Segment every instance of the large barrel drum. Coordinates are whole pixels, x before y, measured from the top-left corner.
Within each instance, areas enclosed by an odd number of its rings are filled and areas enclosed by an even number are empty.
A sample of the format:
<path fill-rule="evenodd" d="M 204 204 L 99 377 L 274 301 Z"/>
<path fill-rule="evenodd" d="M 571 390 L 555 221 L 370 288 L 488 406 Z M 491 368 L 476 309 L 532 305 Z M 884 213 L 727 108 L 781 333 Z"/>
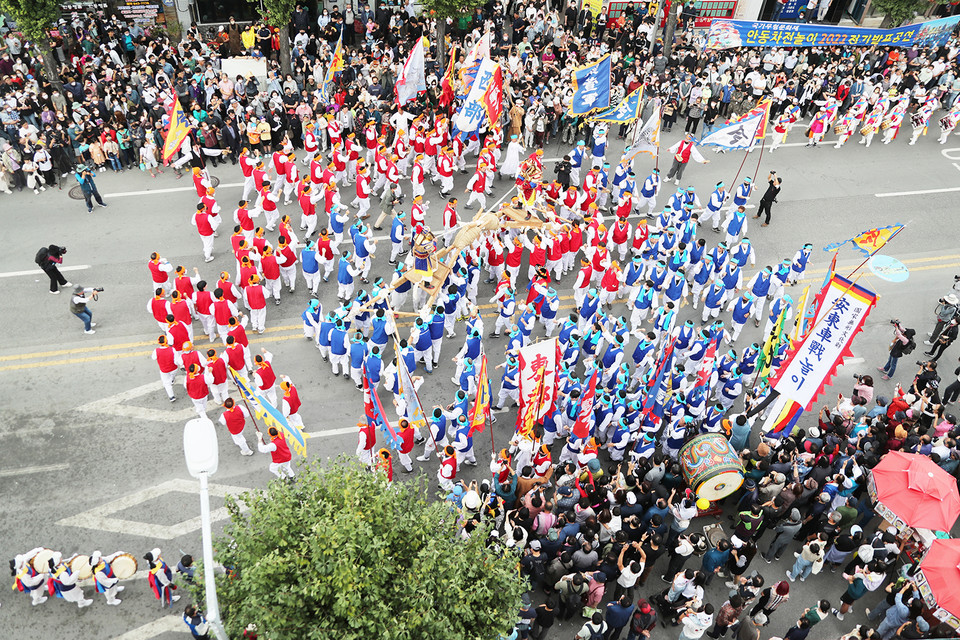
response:
<path fill-rule="evenodd" d="M 686 482 L 698 497 L 713 501 L 719 500 L 735 492 L 744 481 L 744 470 L 737 454 L 732 448 L 725 436 L 713 432 L 696 436 L 683 445 L 679 453 L 679 459 Z"/>

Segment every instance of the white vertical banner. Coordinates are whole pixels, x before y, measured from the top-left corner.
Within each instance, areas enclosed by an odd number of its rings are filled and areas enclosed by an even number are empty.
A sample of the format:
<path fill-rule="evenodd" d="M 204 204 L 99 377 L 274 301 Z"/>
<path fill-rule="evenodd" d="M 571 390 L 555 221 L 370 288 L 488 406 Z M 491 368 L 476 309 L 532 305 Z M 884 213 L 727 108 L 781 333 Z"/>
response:
<path fill-rule="evenodd" d="M 528 345 L 519 349 L 520 377 L 519 391 L 521 408 L 529 401 L 536 402 L 538 398 L 530 398 L 538 389 L 538 375 L 542 368 L 544 373 L 543 400 L 540 405 L 536 418 L 540 418 L 552 408 L 556 397 L 559 342 L 557 338 L 553 338 Z"/>

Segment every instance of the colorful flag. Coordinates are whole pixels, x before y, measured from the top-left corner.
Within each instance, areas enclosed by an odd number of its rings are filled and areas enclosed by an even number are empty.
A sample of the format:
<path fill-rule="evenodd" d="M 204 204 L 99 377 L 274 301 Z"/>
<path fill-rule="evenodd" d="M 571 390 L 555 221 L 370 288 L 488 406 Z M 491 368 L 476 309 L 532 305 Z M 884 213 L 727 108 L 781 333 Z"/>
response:
<path fill-rule="evenodd" d="M 796 307 L 798 311 L 793 334 L 791 338 L 791 345 L 794 346 L 804 337 L 811 327 L 815 311 L 815 300 L 810 300 L 810 285 L 806 285 L 797 303 Z"/>
<path fill-rule="evenodd" d="M 492 34 L 486 32 L 468 52 L 459 72 L 460 90 L 458 97 L 462 97 L 468 94 L 471 89 L 483 61 L 490 58 Z"/>
<path fill-rule="evenodd" d="M 705 404 L 710 389 L 709 382 L 715 371 L 716 365 L 716 355 L 722 338 L 722 334 L 718 332 L 711 340 L 705 352 L 697 371 L 697 377 L 695 383 L 688 396 L 688 399 L 691 404 L 698 404 L 702 395 Z"/>
<path fill-rule="evenodd" d="M 486 57 L 481 63 L 474 81 L 466 98 L 453 119 L 454 128 L 459 135 L 468 135 L 478 131 L 488 116 L 487 107 L 485 100 L 489 87 L 494 81 L 499 65 Z"/>
<path fill-rule="evenodd" d="M 320 87 L 320 103 L 327 103 L 331 101 L 331 95 L 330 90 L 336 73 L 341 72 L 344 67 L 344 59 L 342 45 L 342 31 L 334 50 L 330 65 L 325 75 L 324 80 Z"/>
<path fill-rule="evenodd" d="M 189 134 L 190 128 L 190 123 L 177 97 L 168 115 L 170 121 L 168 130 L 165 138 L 162 156 L 163 161 L 166 162 L 178 151 L 183 142 Z"/>
<path fill-rule="evenodd" d="M 429 425 L 410 373 L 403 358 L 398 355 L 396 361 L 399 383 L 400 395 L 406 404 L 406 416 L 411 425 L 415 428 L 425 428 Z"/>
<path fill-rule="evenodd" d="M 481 99 L 492 127 L 500 121 L 502 113 L 503 95 L 503 88 L 502 69 L 498 64 L 494 71 L 492 80 L 487 87 Z"/>
<path fill-rule="evenodd" d="M 763 117 L 761 125 L 757 130 L 754 138 L 760 140 L 766 137 L 771 105 L 770 99 L 764 99 L 742 116 L 737 119 L 737 122 L 745 121 L 759 115 Z"/>
<path fill-rule="evenodd" d="M 655 375 L 648 388 L 642 407 L 641 416 L 644 421 L 652 417 L 654 425 L 659 425 L 663 416 L 667 394 L 670 386 L 670 374 L 673 365 L 674 349 L 676 338 L 673 338 L 663 351 Z"/>
<path fill-rule="evenodd" d="M 821 296 L 814 326 L 800 345 L 790 353 L 789 357 L 777 372 L 773 382 L 774 389 L 781 395 L 796 402 L 804 409 L 808 409 L 824 387 L 828 384 L 845 357 L 851 357 L 850 345 L 876 303 L 876 294 L 839 275 L 834 276 Z"/>
<path fill-rule="evenodd" d="M 653 112 L 645 123 L 639 123 L 635 128 L 633 138 L 630 147 L 630 155 L 629 160 L 632 160 L 641 153 L 646 153 L 656 157 L 659 155 L 661 124 L 661 119 L 662 113 L 658 98 L 654 98 L 656 101 Z"/>
<path fill-rule="evenodd" d="M 302 432 L 298 426 L 289 424 L 282 412 L 261 396 L 254 386 L 235 370 L 230 368 L 231 375 L 238 389 L 253 411 L 256 418 L 262 422 L 265 428 L 274 427 L 283 433 L 290 448 L 302 456 L 306 456 L 306 442 Z"/>
<path fill-rule="evenodd" d="M 471 410 L 469 419 L 471 436 L 475 433 L 482 432 L 490 416 L 490 389 L 487 368 L 487 358 L 485 354 L 482 354 L 480 367 L 477 380 L 477 391 L 474 404 Z"/>
<path fill-rule="evenodd" d="M 363 386 L 365 413 L 368 423 L 377 427 L 381 432 L 389 447 L 396 450 L 399 449 L 402 443 L 402 439 L 399 434 L 388 421 L 381 402 L 375 388 L 370 386 L 369 382 L 365 374 L 363 380 Z"/>
<path fill-rule="evenodd" d="M 747 149 L 752 145 L 759 131 L 766 125 L 766 115 L 761 112 L 735 122 L 725 125 L 705 136 L 697 144 L 702 145 L 713 145 L 728 149 Z"/>
<path fill-rule="evenodd" d="M 536 420 L 542 417 L 553 408 L 556 393 L 559 344 L 557 337 L 526 345 L 519 350 L 519 393 L 522 406 L 532 401 L 539 402 Z M 537 400 L 542 396 L 542 401 Z"/>
<path fill-rule="evenodd" d="M 611 76 L 610 77 L 611 66 L 610 53 L 594 62 L 574 69 L 571 78 L 573 89 L 573 95 L 570 113 L 575 116 L 586 115 L 597 109 L 604 109 L 609 106 L 610 98 Z"/>
<path fill-rule="evenodd" d="M 523 396 L 521 396 L 522 405 L 518 414 L 518 419 L 517 430 L 521 436 L 528 438 L 533 438 L 533 428 L 539 418 L 538 414 L 540 407 L 543 403 L 544 389 L 545 391 L 546 368 L 542 367 L 534 373 L 534 388 L 525 402 Z"/>
<path fill-rule="evenodd" d="M 395 84 L 395 96 L 398 105 L 402 107 L 411 101 L 416 99 L 420 94 L 426 91 L 425 60 L 425 38 L 421 37 L 410 52 Z"/>
<path fill-rule="evenodd" d="M 767 338 L 760 352 L 757 363 L 757 381 L 765 383 L 775 373 L 772 367 L 772 363 L 777 353 L 779 353 L 785 337 L 784 325 L 786 321 L 786 317 L 790 308 L 789 305 L 784 305 L 778 318 Z"/>
<path fill-rule="evenodd" d="M 799 419 L 803 413 L 803 408 L 798 403 L 783 396 L 778 396 L 775 404 L 761 428 L 761 432 L 768 438 L 774 438 L 781 439 L 790 436 Z"/>
<path fill-rule="evenodd" d="M 596 390 L 600 369 L 599 365 L 595 365 L 588 383 L 587 389 L 582 398 L 580 409 L 574 426 L 572 432 L 575 437 L 581 439 L 586 439 L 590 434 L 593 423 L 593 414 L 596 396 Z"/>
<path fill-rule="evenodd" d="M 643 86 L 632 92 L 623 99 L 618 105 L 603 110 L 588 119 L 592 121 L 601 121 L 619 124 L 624 124 L 632 122 L 639 117 L 642 104 Z"/>
<path fill-rule="evenodd" d="M 901 231 L 904 225 L 900 224 L 896 224 L 885 227 L 871 229 L 861 233 L 854 237 L 844 241 L 831 244 L 824 248 L 825 251 L 836 251 L 844 245 L 848 243 L 852 243 L 862 252 L 866 255 L 871 256 L 879 251 L 894 236 Z"/>
<path fill-rule="evenodd" d="M 450 59 L 444 75 L 441 81 L 441 94 L 439 98 L 439 103 L 442 107 L 446 107 L 451 104 L 455 96 L 454 87 L 454 64 L 456 57 L 457 47 L 451 47 L 450 55 Z"/>

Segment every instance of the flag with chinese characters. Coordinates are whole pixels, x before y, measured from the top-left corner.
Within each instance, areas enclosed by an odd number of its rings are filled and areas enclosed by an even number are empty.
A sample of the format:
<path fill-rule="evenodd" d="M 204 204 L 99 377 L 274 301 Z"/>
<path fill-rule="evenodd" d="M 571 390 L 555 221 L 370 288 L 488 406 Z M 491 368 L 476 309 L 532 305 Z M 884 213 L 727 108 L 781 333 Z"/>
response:
<path fill-rule="evenodd" d="M 696 380 L 693 387 L 688 395 L 688 400 L 690 404 L 699 404 L 701 400 L 706 405 L 710 388 L 710 380 L 716 370 L 717 352 L 723 335 L 718 332 L 710 342 L 698 367 Z"/>
<path fill-rule="evenodd" d="M 252 411 L 256 419 L 260 420 L 265 430 L 274 427 L 283 433 L 288 444 L 295 452 L 302 456 L 306 456 L 306 443 L 304 435 L 298 426 L 289 424 L 282 412 L 267 401 L 247 379 L 231 367 L 230 372 L 236 386 Z"/>
<path fill-rule="evenodd" d="M 557 337 L 528 345 L 519 349 L 519 390 L 521 407 L 531 401 L 538 402 L 536 419 L 540 419 L 553 408 L 556 393 L 559 344 Z M 534 391 L 542 384 L 543 388 L 541 401 L 541 394 Z M 542 369 L 544 374 L 539 374 Z"/>
<path fill-rule="evenodd" d="M 575 116 L 586 115 L 597 109 L 604 109 L 610 106 L 611 68 L 610 53 L 594 62 L 574 69 L 571 78 L 573 93 L 570 113 Z"/>
<path fill-rule="evenodd" d="M 406 416 L 411 425 L 415 428 L 426 428 L 428 424 L 427 419 L 410 373 L 403 358 L 398 355 L 396 362 L 397 372 L 399 383 L 400 396 L 404 401 L 406 405 Z"/>
<path fill-rule="evenodd" d="M 171 108 L 169 115 L 169 127 L 165 138 L 162 156 L 163 162 L 168 162 L 173 155 L 178 151 L 182 144 L 189 134 L 190 128 L 190 124 L 178 98 L 177 98 Z"/>
<path fill-rule="evenodd" d="M 470 428 L 470 436 L 478 432 L 482 432 L 490 416 L 490 388 L 487 367 L 487 359 L 486 354 L 482 354 L 480 366 L 477 379 L 477 390 L 475 400 L 469 416 Z"/>
<path fill-rule="evenodd" d="M 600 366 L 596 364 L 590 377 L 586 391 L 583 396 L 577 418 L 572 430 L 574 437 L 581 439 L 585 439 L 590 436 L 594 421 L 593 417 Z"/>
<path fill-rule="evenodd" d="M 491 126 L 496 125 L 500 120 L 502 114 L 503 94 L 503 87 L 502 70 L 500 66 L 496 65 L 492 80 L 487 87 L 482 97 L 482 101 L 484 105 Z"/>
<path fill-rule="evenodd" d="M 455 115 L 453 121 L 454 129 L 459 136 L 468 135 L 478 131 L 488 116 L 487 106 L 484 101 L 488 94 L 488 90 L 493 83 L 500 67 L 488 57 L 481 62 L 475 79 L 466 98 Z"/>
<path fill-rule="evenodd" d="M 643 86 L 628 94 L 618 105 L 601 111 L 590 117 L 590 120 L 597 121 L 601 121 L 618 124 L 624 124 L 632 122 L 639 117 L 642 104 Z"/>
<path fill-rule="evenodd" d="M 420 94 L 426 91 L 425 58 L 425 37 L 420 37 L 410 53 L 394 86 L 397 104 L 402 107 L 411 101 L 416 99 Z"/>
<path fill-rule="evenodd" d="M 532 381 L 533 387 L 530 393 L 526 396 L 521 395 L 521 406 L 518 412 L 517 432 L 522 436 L 528 438 L 533 438 L 533 429 L 539 418 L 538 416 L 539 410 L 543 402 L 546 374 L 546 367 L 544 366 L 534 372 Z"/>
<path fill-rule="evenodd" d="M 819 297 L 818 308 L 813 327 L 800 344 L 789 352 L 786 360 L 771 379 L 773 387 L 781 396 L 794 401 L 806 411 L 831 379 L 844 359 L 851 356 L 850 346 L 854 338 L 862 329 L 864 322 L 876 303 L 876 294 L 848 279 L 835 274 Z"/>
<path fill-rule="evenodd" d="M 401 446 L 402 440 L 399 434 L 390 423 L 386 416 L 380 399 L 376 391 L 375 387 L 371 386 L 365 374 L 363 380 L 363 387 L 365 414 L 368 424 L 372 425 L 379 429 L 389 447 L 396 450 Z"/>
<path fill-rule="evenodd" d="M 752 145 L 759 132 L 766 124 L 766 114 L 761 112 L 732 123 L 724 125 L 700 139 L 697 145 L 712 145 L 727 149 L 747 149 Z"/>

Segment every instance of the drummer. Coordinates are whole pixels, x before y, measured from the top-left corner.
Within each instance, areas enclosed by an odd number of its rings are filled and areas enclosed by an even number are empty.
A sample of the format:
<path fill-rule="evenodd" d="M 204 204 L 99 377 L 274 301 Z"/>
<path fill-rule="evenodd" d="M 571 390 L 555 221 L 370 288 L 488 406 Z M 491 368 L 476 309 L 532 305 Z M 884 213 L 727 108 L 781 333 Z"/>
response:
<path fill-rule="evenodd" d="M 94 580 L 95 587 L 97 592 L 104 594 L 107 605 L 119 605 L 122 601 L 116 597 L 116 594 L 124 590 L 124 586 L 119 585 L 119 580 L 114 574 L 111 564 L 118 556 L 123 555 L 123 552 L 118 552 L 109 556 L 103 557 L 98 549 L 92 553 L 89 561 Z"/>
<path fill-rule="evenodd" d="M 33 559 L 45 548 L 39 547 L 24 554 L 17 555 L 12 562 L 11 572 L 15 579 L 14 588 L 20 591 L 31 595 L 33 607 L 41 604 L 47 600 L 44 587 L 48 574 L 38 572 L 33 565 Z"/>
<path fill-rule="evenodd" d="M 55 595 L 69 602 L 75 602 L 80 609 L 93 604 L 93 599 L 86 599 L 82 589 L 78 584 L 78 575 L 73 573 L 68 564 L 64 563 L 61 552 L 55 552 L 48 562 L 51 573 L 50 578 Z"/>

